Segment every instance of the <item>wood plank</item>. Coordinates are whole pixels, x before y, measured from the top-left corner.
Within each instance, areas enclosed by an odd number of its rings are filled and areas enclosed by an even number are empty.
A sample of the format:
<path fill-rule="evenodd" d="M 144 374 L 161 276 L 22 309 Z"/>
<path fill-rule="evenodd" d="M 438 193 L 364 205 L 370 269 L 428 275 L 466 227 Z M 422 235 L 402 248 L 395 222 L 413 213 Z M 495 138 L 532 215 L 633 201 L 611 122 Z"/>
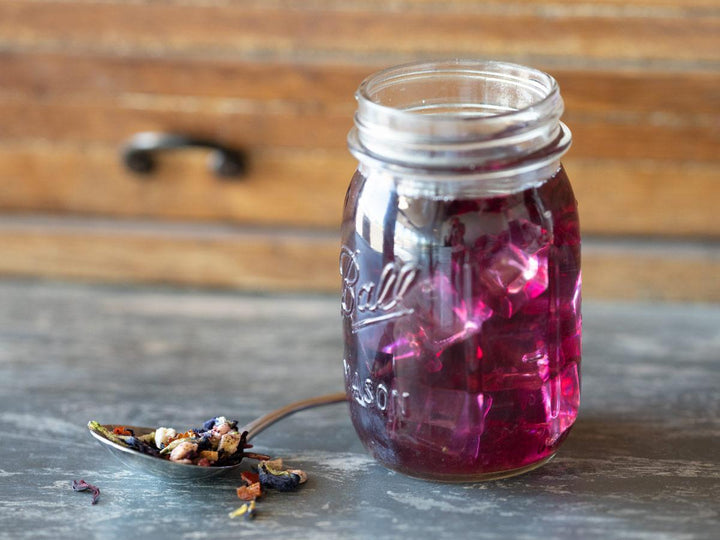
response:
<path fill-rule="evenodd" d="M 583 245 L 583 293 L 588 298 L 613 298 L 629 300 L 693 301 L 708 302 L 720 302 L 720 244 L 688 244 L 676 242 L 646 242 L 618 239 L 614 241 L 588 238 Z"/>
<path fill-rule="evenodd" d="M 65 220 L 20 219 L 0 216 L 0 242 L 5 254 L 0 260 L 0 275 L 52 277 L 113 282 L 169 283 L 198 286 L 235 287 L 248 290 L 289 290 L 320 291 L 333 289 L 339 281 L 336 262 L 339 240 L 333 235 L 310 234 L 286 230 L 281 235 L 274 231 L 248 231 L 224 227 L 193 228 L 99 221 L 75 221 L 65 226 Z"/>
<path fill-rule="evenodd" d="M 345 191 L 357 163 L 348 152 L 298 151 L 272 151 L 255 149 L 250 154 L 248 177 L 235 181 L 218 180 L 207 168 L 207 151 L 188 151 L 160 157 L 156 174 L 149 178 L 129 173 L 121 164 L 117 150 L 111 146 L 88 145 L 83 147 L 38 142 L 28 145 L 0 145 L 0 208 L 11 210 L 32 210 L 128 216 L 153 216 L 168 219 L 226 220 L 263 225 L 300 225 L 313 227 L 335 227 L 339 225 Z"/>
<path fill-rule="evenodd" d="M 672 9 L 672 13 L 683 13 L 696 14 L 702 8 L 720 8 L 720 0 L 603 0 L 599 2 L 591 0 L 485 0 L 481 2 L 474 0 L 394 0 L 390 2 L 383 0 L 182 0 L 182 5 L 201 6 L 221 6 L 229 4 L 241 5 L 245 7 L 283 7 L 295 10 L 336 10 L 340 9 L 384 11 L 433 10 L 491 11 L 502 10 L 521 11 L 525 13 L 546 13 L 550 11 L 567 15 L 574 14 L 620 15 L 638 13 L 660 16 L 665 15 Z M 120 4 L 127 3 L 127 0 L 53 0 L 57 3 L 76 4 L 111 3 Z M 132 0 L 137 4 L 146 4 L 158 3 L 158 0 Z M 170 3 L 174 0 L 163 0 Z"/>
<path fill-rule="evenodd" d="M 456 9 L 498 9 L 504 7 L 511 9 L 518 9 L 524 7 L 540 12 L 552 9 L 562 13 L 589 13 L 593 12 L 598 14 L 623 13 L 630 8 L 650 10 L 650 14 L 667 7 L 683 12 L 687 11 L 695 13 L 699 8 L 720 8 L 720 0 L 603 0 L 599 2 L 591 0 L 555 0 L 551 1 L 533 0 L 484 0 L 481 4 L 475 0 L 397 0 L 390 3 L 383 0 L 363 0 L 363 3 L 378 5 L 377 9 L 384 7 L 388 9 L 400 9 L 409 6 L 427 6 L 441 9 L 445 6 Z M 319 0 L 326 5 L 333 2 L 337 3 L 341 2 L 347 4 L 347 0 Z M 294 3 L 307 3 L 307 0 L 294 0 Z M 208 0 L 190 0 L 199 3 Z M 256 0 L 262 2 L 269 0 Z"/>
<path fill-rule="evenodd" d="M 531 14 L 509 11 L 447 11 L 411 8 L 401 11 L 377 11 L 358 9 L 356 4 L 345 10 L 338 3 L 336 9 L 296 9 L 250 4 L 117 3 L 111 2 L 95 3 L 42 1 L 24 2 L 1 0 L 0 5 L 0 46 L 57 50 L 110 51 L 156 55 L 176 54 L 238 57 L 250 53 L 258 57 L 297 51 L 321 51 L 327 57 L 339 55 L 370 56 L 392 51 L 396 54 L 417 55 L 466 55 L 499 58 L 536 56 L 581 57 L 585 59 L 642 60 L 680 60 L 694 64 L 705 62 L 716 65 L 720 19 L 716 15 L 690 16 L 691 12 L 670 11 L 655 17 L 642 16 L 582 14 L 563 16 L 562 11 L 544 10 Z"/>
<path fill-rule="evenodd" d="M 341 104 L 350 110 L 354 105 L 354 92 L 364 78 L 380 67 L 337 64 L 317 64 L 294 62 L 288 59 L 265 62 L 215 59 L 122 57 L 92 53 L 85 54 L 41 53 L 0 50 L 0 96 L 27 96 L 38 100 L 65 99 L 119 99 L 122 95 L 188 96 L 230 98 L 268 102 L 279 101 L 307 103 Z"/>
<path fill-rule="evenodd" d="M 593 234 L 689 236 L 720 238 L 720 221 L 718 217 L 719 198 L 715 195 L 720 187 L 720 164 L 697 162 L 658 162 L 639 160 L 585 160 L 570 157 L 564 161 L 579 205 L 582 231 Z"/>
<path fill-rule="evenodd" d="M 703 73 L 697 72 L 657 72 L 640 70 L 601 71 L 593 70 L 551 69 L 548 65 L 547 70 L 557 79 L 564 100 L 567 114 L 606 114 L 609 122 L 613 122 L 613 115 L 631 114 L 640 115 L 646 114 L 676 122 L 699 122 L 706 121 L 716 121 L 720 112 L 720 72 Z"/>
<path fill-rule="evenodd" d="M 240 145 L 343 147 L 354 108 L 352 94 L 359 80 L 374 68 L 362 67 L 242 63 L 157 60 L 60 55 L 0 53 L 0 111 L 4 119 L 0 139 L 29 138 L 118 142 L 131 133 L 143 130 L 176 130 L 223 138 Z M 574 153 L 582 157 L 610 158 L 621 157 L 669 159 L 716 159 L 720 132 L 720 74 L 697 73 L 591 72 L 560 69 L 557 74 L 567 103 L 566 120 L 576 133 Z"/>
<path fill-rule="evenodd" d="M 83 146 L 35 142 L 0 145 L 0 209 L 112 215 L 122 217 L 152 216 L 165 219 L 216 220 L 271 226 L 338 227 L 346 187 L 357 162 L 347 151 L 255 150 L 250 154 L 249 175 L 244 179 L 231 183 L 216 179 L 207 169 L 205 151 L 193 151 L 161 157 L 156 174 L 149 180 L 129 173 L 120 165 L 116 148 L 105 145 L 87 145 Z M 570 157 L 564 161 L 580 204 L 583 231 L 588 233 L 720 237 L 720 222 L 717 218 L 718 199 L 710 195 L 717 192 L 720 180 L 720 162 L 706 162 L 581 159 Z"/>
<path fill-rule="evenodd" d="M 192 97 L 140 96 L 134 95 L 115 103 L 63 100 L 47 103 L 20 98 L 0 100 L 0 116 L 3 120 L 0 143 L 21 139 L 44 139 L 52 141 L 97 142 L 119 144 L 132 134 L 142 131 L 172 132 L 197 135 L 244 148 L 261 147 L 327 148 L 338 149 L 345 147 L 346 135 L 352 124 L 352 117 L 349 112 L 290 106 L 285 104 L 249 102 L 241 100 L 210 100 Z M 720 123 L 715 116 L 696 115 L 687 119 L 639 114 L 620 114 L 615 118 L 608 118 L 603 114 L 576 114 L 571 111 L 564 117 L 574 134 L 574 157 L 611 159 L 622 158 L 671 160 L 719 160 L 720 155 L 717 150 L 720 139 Z"/>
<path fill-rule="evenodd" d="M 0 51 L 0 97 L 23 96 L 41 101 L 66 100 L 104 100 L 110 102 L 134 95 L 167 96 L 191 96 L 207 98 L 240 99 L 250 101 L 317 104 L 351 114 L 355 104 L 353 95 L 360 82 L 371 73 L 385 65 L 381 62 L 365 65 L 291 62 L 287 59 L 267 62 L 165 58 L 121 57 L 94 54 L 82 55 L 77 54 Z M 604 71 L 552 67 L 540 64 L 538 68 L 550 71 L 558 80 L 568 111 L 577 114 L 600 112 L 606 114 L 631 113 L 658 113 L 678 115 L 687 120 L 695 115 L 717 114 L 720 109 L 720 72 L 657 72 L 645 70 Z"/>
<path fill-rule="evenodd" d="M 111 282 L 166 283 L 199 286 L 229 287 L 250 290 L 337 291 L 339 286 L 337 271 L 338 238 L 336 233 L 317 234 L 295 229 L 285 231 L 247 230 L 223 227 L 196 227 L 161 225 L 146 222 L 122 223 L 91 220 L 61 220 L 2 216 L 0 220 L 0 241 L 5 254 L 0 260 L 0 276 L 31 276 Z M 584 298 L 613 298 L 651 300 L 720 301 L 720 246 L 716 244 L 691 244 L 676 242 L 596 241 L 590 237 L 584 240 Z"/>

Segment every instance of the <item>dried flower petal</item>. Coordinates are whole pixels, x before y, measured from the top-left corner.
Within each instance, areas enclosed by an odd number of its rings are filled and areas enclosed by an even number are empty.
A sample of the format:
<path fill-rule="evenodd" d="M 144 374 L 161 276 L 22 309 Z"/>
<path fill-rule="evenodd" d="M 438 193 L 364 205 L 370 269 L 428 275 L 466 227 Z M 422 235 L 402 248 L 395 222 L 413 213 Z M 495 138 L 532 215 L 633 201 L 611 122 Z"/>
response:
<path fill-rule="evenodd" d="M 160 452 L 151 444 L 139 438 L 135 437 L 125 437 L 124 441 L 123 441 L 125 445 L 142 453 L 157 457 Z"/>
<path fill-rule="evenodd" d="M 171 428 L 160 427 L 155 430 L 154 440 L 155 448 L 162 449 L 168 445 L 171 440 L 175 438 L 177 434 L 175 430 Z"/>
<path fill-rule="evenodd" d="M 217 417 L 214 417 L 204 422 L 203 427 L 199 430 L 197 431 L 208 431 L 212 429 L 214 427 Z"/>
<path fill-rule="evenodd" d="M 169 460 L 173 461 L 185 463 L 185 460 L 190 460 L 194 457 L 197 450 L 197 444 L 193 443 L 194 442 L 185 441 L 175 447 L 170 454 Z"/>
<path fill-rule="evenodd" d="M 298 476 L 299 480 L 299 484 L 304 484 L 307 480 L 307 475 L 304 471 L 297 469 L 291 469 L 286 472 L 289 472 L 290 474 Z"/>
<path fill-rule="evenodd" d="M 91 503 L 93 505 L 97 504 L 100 496 L 100 492 L 99 488 L 93 485 L 88 483 L 85 480 L 81 479 L 79 480 L 73 480 L 72 485 L 73 490 L 78 492 L 83 491 L 90 491 L 93 496 Z"/>
<path fill-rule="evenodd" d="M 267 466 L 265 463 L 261 463 L 258 468 L 260 482 L 263 488 L 268 489 L 275 489 L 279 491 L 294 491 L 300 483 L 300 477 L 287 471 L 279 471 Z"/>
<path fill-rule="evenodd" d="M 264 464 L 268 467 L 273 469 L 279 471 L 283 470 L 283 462 L 282 458 L 277 458 L 269 460 L 264 460 Z"/>
<path fill-rule="evenodd" d="M 247 520 L 255 518 L 255 502 L 254 500 L 244 504 L 234 511 L 228 514 L 230 518 L 234 518 L 240 516 L 244 516 Z"/>

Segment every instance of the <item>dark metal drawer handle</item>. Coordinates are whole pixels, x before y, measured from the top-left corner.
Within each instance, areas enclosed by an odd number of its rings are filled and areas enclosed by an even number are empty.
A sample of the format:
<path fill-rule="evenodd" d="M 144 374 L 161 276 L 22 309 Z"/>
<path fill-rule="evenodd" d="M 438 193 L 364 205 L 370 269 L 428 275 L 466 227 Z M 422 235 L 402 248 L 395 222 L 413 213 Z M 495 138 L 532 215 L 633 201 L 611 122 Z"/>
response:
<path fill-rule="evenodd" d="M 210 157 L 210 168 L 217 176 L 230 179 L 242 176 L 246 170 L 245 156 L 240 152 L 205 139 L 170 133 L 140 132 L 131 137 L 122 150 L 122 160 L 126 167 L 136 173 L 147 175 L 153 172 L 156 166 L 155 154 L 162 151 L 182 149 L 188 147 L 200 147 L 212 150 Z"/>

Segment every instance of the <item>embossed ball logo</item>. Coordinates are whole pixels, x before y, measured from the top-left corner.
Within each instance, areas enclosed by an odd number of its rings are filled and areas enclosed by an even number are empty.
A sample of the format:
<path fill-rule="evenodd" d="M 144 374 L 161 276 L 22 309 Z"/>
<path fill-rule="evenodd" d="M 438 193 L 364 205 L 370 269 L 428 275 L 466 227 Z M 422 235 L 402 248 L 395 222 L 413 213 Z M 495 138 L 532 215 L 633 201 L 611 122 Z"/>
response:
<path fill-rule="evenodd" d="M 371 281 L 360 283 L 360 269 L 355 252 L 343 245 L 340 256 L 340 274 L 342 278 L 341 310 L 344 317 L 349 317 L 352 321 L 353 331 L 366 326 L 412 313 L 412 309 L 401 308 L 402 300 L 418 273 L 418 269 L 415 264 L 390 262 L 383 267 L 377 282 Z M 358 314 L 363 314 L 362 319 Z"/>
<path fill-rule="evenodd" d="M 353 311 L 355 307 L 355 295 L 354 286 L 357 282 L 359 278 L 359 267 L 354 253 L 347 248 L 343 246 L 340 255 L 340 273 L 342 280 L 341 308 L 343 316 L 349 316 Z"/>

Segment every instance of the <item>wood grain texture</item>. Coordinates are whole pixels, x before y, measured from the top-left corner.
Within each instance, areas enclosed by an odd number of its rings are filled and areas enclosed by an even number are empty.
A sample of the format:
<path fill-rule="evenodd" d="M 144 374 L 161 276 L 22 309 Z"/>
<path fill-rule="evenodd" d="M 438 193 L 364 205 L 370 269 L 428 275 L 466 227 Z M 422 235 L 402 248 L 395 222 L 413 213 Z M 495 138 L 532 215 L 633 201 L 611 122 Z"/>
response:
<path fill-rule="evenodd" d="M 339 203 L 354 165 L 343 144 L 354 106 L 351 96 L 357 84 L 373 67 L 369 66 L 151 59 L 40 53 L 24 54 L 0 53 L 0 109 L 4 108 L 0 167 L 3 189 L 0 195 L 1 208 L 201 219 L 229 219 L 244 222 L 336 226 Z M 720 129 L 720 73 L 597 72 L 564 69 L 556 72 L 568 109 L 566 118 L 575 133 L 575 144 L 567 163 L 583 207 L 584 230 L 605 233 L 718 235 L 714 200 L 706 196 L 717 188 Z M 207 174 L 202 151 L 166 157 L 154 181 L 142 182 L 118 168 L 117 147 L 126 134 L 147 129 L 190 131 L 251 149 L 250 177 L 237 185 L 217 182 Z"/>
<path fill-rule="evenodd" d="M 83 142 L 120 143 L 132 134 L 142 131 L 162 131 L 191 133 L 244 147 L 271 146 L 294 148 L 345 148 L 346 135 L 352 125 L 351 114 L 267 103 L 249 103 L 233 100 L 210 102 L 196 97 L 176 98 L 134 95 L 116 103 L 93 102 L 80 100 L 49 103 L 16 99 L 0 101 L 0 116 L 9 120 L 0 134 L 0 142 L 21 139 L 69 140 Z M 564 117 L 574 134 L 573 151 L 576 157 L 595 158 L 612 158 L 710 160 L 720 159 L 717 149 L 720 142 L 720 125 L 707 118 L 694 123 L 682 120 L 677 124 L 662 118 L 645 118 L 641 115 L 622 115 L 617 122 L 608 122 L 605 114 L 577 116 L 570 112 Z"/>
<path fill-rule="evenodd" d="M 122 3 L 48 2 L 22 2 L 6 0 L 0 2 L 0 36 L 16 45 L 46 49 L 107 50 L 149 54 L 221 55 L 238 57 L 243 51 L 265 56 L 275 53 L 287 54 L 299 49 L 336 54 L 377 55 L 389 50 L 406 55 L 466 55 L 486 57 L 523 56 L 529 53 L 539 56 L 571 56 L 595 59 L 655 60 L 672 59 L 694 62 L 718 62 L 716 47 L 720 20 L 718 14 L 696 16 L 670 11 L 655 17 L 592 14 L 514 10 L 449 10 L 427 9 L 428 5 L 407 3 L 406 9 L 374 11 L 354 2 L 348 9 L 335 2 L 335 9 L 324 9 L 319 6 L 309 9 L 267 7 L 255 2 L 238 5 L 230 3 L 177 4 L 173 2 Z M 688 19 L 692 19 L 692 32 L 688 32 Z"/>
<path fill-rule="evenodd" d="M 267 62 L 238 59 L 229 60 L 105 55 L 92 51 L 85 54 L 0 50 L 0 99 L 23 97 L 45 102 L 63 100 L 121 101 L 124 96 L 161 96 L 215 98 L 252 103 L 288 103 L 300 107 L 335 110 L 350 115 L 355 107 L 353 95 L 360 82 L 372 72 L 388 65 L 386 61 L 378 60 L 364 64 L 303 62 L 283 59 Z M 675 120 L 689 122 L 701 115 L 717 115 L 720 110 L 719 71 L 659 71 L 636 69 L 608 70 L 562 67 L 541 63 L 535 67 L 549 71 L 559 82 L 568 112 L 580 115 L 632 113 L 662 114 Z"/>
<path fill-rule="evenodd" d="M 340 222 L 344 195 L 356 162 L 346 151 L 253 150 L 250 154 L 248 176 L 237 181 L 220 181 L 208 171 L 206 151 L 196 151 L 160 157 L 156 174 L 150 179 L 129 173 L 121 166 L 117 149 L 107 145 L 50 144 L 36 141 L 32 143 L 0 145 L 0 178 L 5 179 L 0 196 L 0 209 L 9 210 L 173 219 L 232 221 L 248 225 L 309 227 L 336 230 Z M 716 162 L 659 162 L 644 160 L 595 160 L 569 157 L 565 161 L 580 207 L 583 232 L 594 234 L 616 234 L 720 237 L 720 222 L 717 218 L 718 201 L 712 195 L 718 188 L 720 165 Z"/>
<path fill-rule="evenodd" d="M 112 287 L 1 280 L 0 326 L 4 335 L 0 366 L 0 428 L 4 434 L 0 516 L 2 540 L 89 538 L 131 538 L 190 537 L 197 540 L 273 539 L 284 538 L 397 540 L 411 536 L 415 540 L 454 540 L 477 536 L 485 540 L 531 540 L 539 537 L 557 540 L 715 540 L 719 526 L 720 464 L 717 442 L 720 437 L 720 365 L 717 354 L 720 337 L 720 306 L 585 302 L 581 408 L 579 418 L 555 459 L 537 471 L 509 480 L 471 484 L 432 484 L 387 471 L 372 460 L 355 434 L 346 407 L 337 405 L 300 413 L 268 430 L 255 440 L 256 451 L 269 453 L 308 473 L 308 483 L 295 493 L 268 492 L 257 507 L 258 517 L 251 523 L 229 519 L 226 514 L 237 507 L 237 474 L 202 483 L 169 482 L 127 471 L 91 438 L 84 427 L 89 418 L 110 422 L 188 427 L 222 413 L 243 423 L 290 401 L 342 389 L 342 347 L 338 298 L 313 295 L 254 295 L 144 287 Z M 98 485 L 102 492 L 98 506 L 91 506 L 88 493 L 72 493 L 70 481 L 79 477 Z M 27 431 L 29 423 L 43 428 L 44 438 Z"/>
<path fill-rule="evenodd" d="M 339 242 L 336 234 L 292 230 L 252 230 L 214 226 L 163 225 L 147 223 L 3 217 L 0 221 L 0 239 L 5 255 L 0 261 L 0 275 L 11 276 L 29 275 L 51 278 L 224 287 L 252 290 L 338 291 L 339 285 L 337 265 Z M 583 295 L 588 298 L 613 298 L 655 300 L 688 300 L 720 303 L 720 250 L 716 244 L 691 244 L 680 242 L 657 242 L 649 244 L 620 240 L 611 241 L 588 238 L 584 241 L 583 264 Z"/>
<path fill-rule="evenodd" d="M 158 235 L 150 228 L 129 229 L 121 224 L 66 226 L 60 224 L 1 227 L 0 243 L 9 255 L 0 262 L 0 273 L 6 275 L 32 275 L 44 277 L 86 279 L 116 282 L 172 283 L 199 286 L 232 287 L 249 290 L 329 290 L 337 281 L 335 274 L 338 242 L 332 239 L 287 231 L 280 234 L 271 231 L 257 232 L 240 230 L 196 232 L 183 228 L 164 230 Z"/>
<path fill-rule="evenodd" d="M 346 185 L 355 163 L 344 148 L 354 109 L 353 92 L 363 78 L 380 67 L 407 61 L 445 56 L 483 57 L 526 63 L 550 72 L 558 79 L 567 106 L 564 119 L 573 131 L 574 145 L 565 161 L 579 201 L 584 234 L 632 243 L 638 254 L 608 249 L 587 253 L 586 280 L 590 294 L 656 298 L 716 298 L 716 286 L 705 277 L 716 275 L 720 173 L 720 0 L 549 1 L 513 0 L 237 0 L 0 0 L 0 212 L 59 213 L 68 218 L 40 227 L 3 229 L 2 238 L 13 248 L 4 255 L 3 272 L 51 275 L 281 289 L 306 286 L 295 277 L 311 259 L 306 252 L 321 236 L 324 261 L 309 286 L 322 289 L 334 282 L 334 242 Z M 149 130 L 178 132 L 211 138 L 247 151 L 250 160 L 247 178 L 237 183 L 219 182 L 206 171 L 206 152 L 196 151 L 161 156 L 158 173 L 148 182 L 127 173 L 118 166 L 118 147 L 133 133 Z M 111 222 L 100 232 L 73 228 L 73 215 L 193 221 L 166 240 L 162 223 L 149 225 L 146 236 L 130 233 L 126 222 Z M 204 227 L 201 222 L 231 222 L 242 225 L 238 239 L 205 237 L 198 243 L 195 227 Z M 671 255 L 680 238 L 709 241 L 688 251 L 689 266 Z M 231 262 L 247 251 L 252 262 Z M 692 278 L 691 265 L 697 265 L 703 278 Z M 290 272 L 281 268 L 284 257 L 292 261 Z M 120 248 L 107 247 L 111 236 Z"/>
<path fill-rule="evenodd" d="M 191 132 L 247 146 L 267 146 L 343 148 L 354 109 L 352 94 L 359 81 L 374 69 L 370 66 L 352 67 L 293 64 L 273 64 L 127 59 L 93 56 L 0 53 L 0 113 L 4 119 L 0 140 L 34 138 L 118 143 L 129 134 L 144 130 L 173 130 Z M 574 152 L 578 157 L 704 160 L 719 159 L 720 131 L 720 73 L 593 72 L 568 69 L 553 71 L 561 86 L 567 109 L 565 120 L 576 133 Z"/>
<path fill-rule="evenodd" d="M 564 161 L 579 205 L 582 230 L 591 234 L 608 235 L 635 235 L 647 237 L 691 237 L 720 238 L 720 221 L 717 216 L 720 199 L 716 194 L 720 183 L 720 166 L 716 163 L 684 161 L 664 162 L 648 160 L 587 160 L 570 157 Z"/>
<path fill-rule="evenodd" d="M 347 152 L 307 151 L 289 151 L 254 149 L 249 155 L 248 176 L 232 181 L 221 181 L 208 170 L 206 150 L 198 150 L 160 156 L 155 174 L 148 178 L 128 172 L 121 163 L 118 148 L 105 145 L 50 145 L 46 143 L 0 146 L 0 177 L 7 179 L 0 198 L 0 208 L 7 210 L 40 210 L 67 213 L 84 213 L 131 217 L 141 216 L 177 219 L 233 221 L 246 224 L 338 228 L 344 195 L 356 163 Z M 58 183 L 58 176 L 66 180 Z"/>

